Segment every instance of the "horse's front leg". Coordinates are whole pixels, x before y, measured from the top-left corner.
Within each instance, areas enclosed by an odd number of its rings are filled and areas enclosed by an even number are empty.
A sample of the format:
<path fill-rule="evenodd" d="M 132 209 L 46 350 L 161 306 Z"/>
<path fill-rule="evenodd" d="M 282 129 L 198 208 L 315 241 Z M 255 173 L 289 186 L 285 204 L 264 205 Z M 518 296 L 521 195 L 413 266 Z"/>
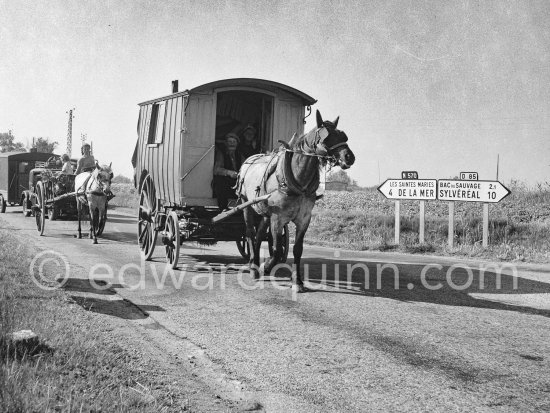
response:
<path fill-rule="evenodd" d="M 307 290 L 304 286 L 301 269 L 301 258 L 303 251 L 303 244 L 304 238 L 310 222 L 311 216 L 311 211 L 307 217 L 303 217 L 303 219 L 297 220 L 295 221 L 296 226 L 295 243 L 293 249 L 295 271 L 293 275 L 293 288 L 296 288 L 297 292 L 302 293 Z"/>
<path fill-rule="evenodd" d="M 246 227 L 246 241 L 248 245 L 250 254 L 249 261 L 249 267 L 252 274 L 255 279 L 259 278 L 259 257 L 257 258 L 255 253 L 256 249 L 255 242 L 256 235 L 256 231 L 254 227 L 254 215 L 253 211 L 249 206 L 243 210 L 243 214 Z"/>
<path fill-rule="evenodd" d="M 259 268 L 260 264 L 260 253 L 261 245 L 265 237 L 270 221 L 269 217 L 263 217 L 258 226 L 256 230 L 255 246 L 254 251 L 254 265 Z"/>
<path fill-rule="evenodd" d="M 271 218 L 271 232 L 273 243 L 273 255 L 266 262 L 264 266 L 264 271 L 266 275 L 269 274 L 274 267 L 276 265 L 280 262 L 283 254 L 283 247 L 282 236 L 284 225 L 280 217 L 273 215 Z"/>
<path fill-rule="evenodd" d="M 77 208 L 78 226 L 78 238 L 80 239 L 82 238 L 81 227 L 81 219 L 82 209 L 82 205 L 77 199 Z"/>
<path fill-rule="evenodd" d="M 97 208 L 92 208 L 90 205 L 89 209 L 90 225 L 90 233 L 89 238 L 94 240 L 92 244 L 97 244 L 96 229 L 96 225 L 95 227 L 94 222 L 96 219 L 96 214 Z"/>

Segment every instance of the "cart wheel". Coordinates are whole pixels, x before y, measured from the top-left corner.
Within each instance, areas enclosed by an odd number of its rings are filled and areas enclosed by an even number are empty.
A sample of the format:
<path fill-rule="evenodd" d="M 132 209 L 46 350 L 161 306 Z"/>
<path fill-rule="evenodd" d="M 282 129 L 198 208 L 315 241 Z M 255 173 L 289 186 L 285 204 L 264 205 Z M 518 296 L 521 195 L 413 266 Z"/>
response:
<path fill-rule="evenodd" d="M 0 213 L 5 213 L 6 211 L 7 204 L 3 196 L 3 195 L 0 194 Z"/>
<path fill-rule="evenodd" d="M 245 235 L 243 235 L 242 239 L 236 241 L 237 247 L 242 257 L 248 262 L 250 259 L 250 249 Z"/>
<path fill-rule="evenodd" d="M 173 270 L 176 268 L 178 263 L 180 247 L 180 236 L 179 223 L 178 217 L 175 211 L 171 211 L 168 215 L 166 219 L 165 228 L 163 238 L 163 242 L 165 246 L 165 253 L 167 262 Z"/>
<path fill-rule="evenodd" d="M 25 193 L 23 198 L 22 205 L 23 209 L 23 213 L 24 217 L 28 217 L 31 216 L 32 210 L 28 208 L 28 201 L 29 203 L 28 195 L 29 194 Z"/>
<path fill-rule="evenodd" d="M 289 238 L 288 225 L 285 225 L 283 229 L 282 238 L 283 253 L 281 259 L 280 263 L 285 263 L 288 257 L 289 249 Z M 268 231 L 268 245 L 270 256 L 273 256 L 273 240 L 270 229 Z"/>
<path fill-rule="evenodd" d="M 44 188 L 44 184 L 40 180 L 36 186 L 36 205 L 35 214 L 37 229 L 40 235 L 43 235 L 45 227 L 45 218 L 46 212 L 44 194 L 45 196 Z"/>
<path fill-rule="evenodd" d="M 106 203 L 103 215 L 100 219 L 98 225 L 98 226 L 96 229 L 96 236 L 101 236 L 104 230 L 107 218 L 107 203 Z"/>
<path fill-rule="evenodd" d="M 157 238 L 158 232 L 157 228 L 155 228 L 155 217 L 157 213 L 157 203 L 156 194 L 153 181 L 151 177 L 147 175 L 142 185 L 140 195 L 138 218 L 138 243 L 141 253 L 142 258 L 146 260 L 150 260 L 154 250 Z"/>
<path fill-rule="evenodd" d="M 55 205 L 52 205 L 51 209 L 49 210 L 48 217 L 50 221 L 52 221 L 57 220 L 60 214 L 59 212 L 59 208 Z"/>

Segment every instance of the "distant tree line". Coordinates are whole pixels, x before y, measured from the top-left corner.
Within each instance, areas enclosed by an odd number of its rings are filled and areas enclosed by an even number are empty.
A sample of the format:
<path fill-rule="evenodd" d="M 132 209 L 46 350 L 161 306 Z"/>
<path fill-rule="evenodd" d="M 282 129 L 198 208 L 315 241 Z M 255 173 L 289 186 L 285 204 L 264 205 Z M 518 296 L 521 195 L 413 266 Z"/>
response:
<path fill-rule="evenodd" d="M 23 143 L 15 141 L 15 136 L 10 132 L 6 133 L 0 133 L 0 152 L 27 151 L 27 149 Z M 33 143 L 32 148 L 35 148 L 37 152 L 52 153 L 54 152 L 55 148 L 59 143 L 50 139 L 50 138 L 39 137 L 37 138 L 33 138 Z"/>

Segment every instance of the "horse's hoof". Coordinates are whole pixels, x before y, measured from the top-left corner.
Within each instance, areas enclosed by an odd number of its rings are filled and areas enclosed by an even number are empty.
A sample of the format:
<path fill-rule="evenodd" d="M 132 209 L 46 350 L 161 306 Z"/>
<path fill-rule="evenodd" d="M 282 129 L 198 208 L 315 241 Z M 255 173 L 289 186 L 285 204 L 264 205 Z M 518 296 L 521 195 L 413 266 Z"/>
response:
<path fill-rule="evenodd" d="M 94 240 L 93 244 L 98 244 L 98 241 L 96 240 Z"/>
<path fill-rule="evenodd" d="M 250 270 L 250 274 L 251 274 L 254 280 L 258 280 L 260 277 L 260 272 L 255 268 L 254 268 Z"/>
<path fill-rule="evenodd" d="M 296 291 L 298 293 L 306 293 L 308 291 L 306 287 L 302 284 L 293 284 L 292 287 L 292 289 Z"/>
<path fill-rule="evenodd" d="M 79 234 L 77 238 L 80 239 L 82 239 L 82 235 Z"/>

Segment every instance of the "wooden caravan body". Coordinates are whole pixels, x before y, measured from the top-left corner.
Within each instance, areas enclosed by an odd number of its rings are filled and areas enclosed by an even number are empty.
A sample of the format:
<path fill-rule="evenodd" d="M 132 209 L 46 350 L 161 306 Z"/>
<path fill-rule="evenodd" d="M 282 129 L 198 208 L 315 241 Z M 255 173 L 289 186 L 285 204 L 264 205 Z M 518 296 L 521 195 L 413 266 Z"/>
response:
<path fill-rule="evenodd" d="M 151 176 L 156 192 L 156 196 L 164 206 L 217 206 L 211 187 L 216 143 L 222 142 L 226 133 L 237 130 L 250 123 L 255 125 L 262 152 L 267 152 L 279 146 L 278 139 L 289 141 L 294 133 L 303 134 L 305 112 L 316 100 L 300 91 L 282 84 L 266 80 L 246 78 L 239 78 L 216 81 L 167 96 L 143 102 L 139 105 L 138 140 L 132 160 L 135 170 L 135 184 L 138 189 L 147 175 Z"/>
<path fill-rule="evenodd" d="M 33 152 L 6 152 L 0 154 L 0 195 L 9 203 L 22 203 L 22 195 L 25 190 L 30 189 L 29 178 L 29 173 L 35 166 L 36 161 L 43 162 L 56 155 L 51 153 Z"/>

